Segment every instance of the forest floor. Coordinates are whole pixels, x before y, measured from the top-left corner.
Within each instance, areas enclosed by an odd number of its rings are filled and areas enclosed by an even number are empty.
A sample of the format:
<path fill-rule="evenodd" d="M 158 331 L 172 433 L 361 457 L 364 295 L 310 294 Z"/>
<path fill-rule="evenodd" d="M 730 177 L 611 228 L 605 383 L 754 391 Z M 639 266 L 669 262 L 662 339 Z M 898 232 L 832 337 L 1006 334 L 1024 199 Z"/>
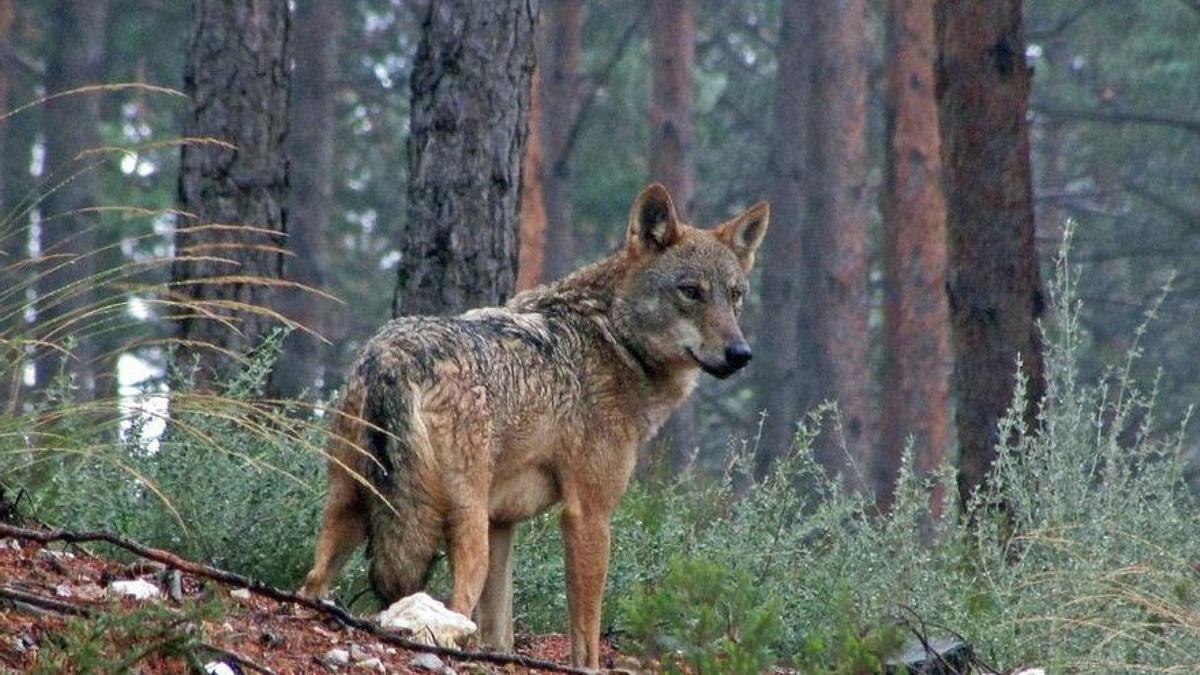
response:
<path fill-rule="evenodd" d="M 431 668 L 418 666 L 422 653 L 389 642 L 379 636 L 349 626 L 318 610 L 244 591 L 210 579 L 165 571 L 162 564 L 139 560 L 129 563 L 109 560 L 72 545 L 48 544 L 0 538 L 0 590 L 9 593 L 0 603 L 0 672 L 28 672 L 40 662 L 53 673 L 63 667 L 62 652 L 98 649 L 95 663 L 106 666 L 156 642 L 162 647 L 152 651 L 132 670 L 143 673 L 189 673 L 188 659 L 171 650 L 172 639 L 187 640 L 183 653 L 190 653 L 211 672 L 229 673 L 250 672 L 299 673 L 343 672 L 438 673 L 436 661 Z M 561 664 L 568 660 L 568 642 L 563 635 L 516 636 L 516 652 L 523 656 Z M 501 664 L 442 656 L 439 660 L 457 673 L 533 673 L 546 671 L 511 663 Z M 152 582 L 166 595 L 153 599 L 114 598 L 109 586 L 113 581 L 140 579 Z M 610 644 L 603 645 L 603 665 L 611 669 L 621 659 Z M 193 608 L 217 599 L 215 614 Z M 175 576 L 175 594 L 165 589 L 162 580 Z M 13 594 L 29 594 L 31 602 L 13 601 Z M 71 616 L 73 608 L 91 616 L 87 620 Z"/>

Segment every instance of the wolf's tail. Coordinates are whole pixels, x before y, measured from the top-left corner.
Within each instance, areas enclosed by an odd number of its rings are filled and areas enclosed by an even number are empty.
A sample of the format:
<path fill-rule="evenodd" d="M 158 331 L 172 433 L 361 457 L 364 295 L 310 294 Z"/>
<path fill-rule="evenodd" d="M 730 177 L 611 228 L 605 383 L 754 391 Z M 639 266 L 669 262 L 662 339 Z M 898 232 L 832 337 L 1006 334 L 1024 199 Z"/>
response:
<path fill-rule="evenodd" d="M 433 468 L 433 450 L 420 414 L 420 392 L 402 381 L 385 383 L 375 391 L 368 391 L 363 408 L 365 424 L 363 439 L 374 460 L 369 462 L 368 474 L 372 485 L 380 495 L 368 495 L 368 549 L 370 582 L 376 594 L 388 604 L 424 589 L 443 533 L 443 517 L 435 505 L 433 493 L 438 477 Z"/>

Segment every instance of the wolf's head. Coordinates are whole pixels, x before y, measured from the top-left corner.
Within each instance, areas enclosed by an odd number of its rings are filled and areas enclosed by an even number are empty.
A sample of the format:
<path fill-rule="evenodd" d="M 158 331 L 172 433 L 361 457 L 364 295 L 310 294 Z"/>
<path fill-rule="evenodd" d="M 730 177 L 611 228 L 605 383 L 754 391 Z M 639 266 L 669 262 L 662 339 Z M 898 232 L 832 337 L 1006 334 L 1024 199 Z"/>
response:
<path fill-rule="evenodd" d="M 667 190 L 657 182 L 644 189 L 632 205 L 624 253 L 630 266 L 614 296 L 614 321 L 644 359 L 664 368 L 699 368 L 721 379 L 728 377 L 751 361 L 752 352 L 737 322 L 748 287 L 747 277 L 768 225 L 769 205 L 762 201 L 737 217 L 712 229 L 697 229 L 681 222 Z"/>

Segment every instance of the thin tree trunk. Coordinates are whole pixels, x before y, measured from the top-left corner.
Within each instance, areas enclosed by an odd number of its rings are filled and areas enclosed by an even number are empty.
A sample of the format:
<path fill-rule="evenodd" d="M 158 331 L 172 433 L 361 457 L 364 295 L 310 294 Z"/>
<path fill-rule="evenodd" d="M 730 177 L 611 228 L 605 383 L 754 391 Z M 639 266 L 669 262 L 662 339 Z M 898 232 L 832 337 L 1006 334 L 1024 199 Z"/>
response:
<path fill-rule="evenodd" d="M 689 221 L 694 188 L 693 115 L 692 111 L 695 28 L 691 0 L 652 0 L 650 7 L 650 42 L 652 69 L 652 87 L 649 119 L 650 133 L 649 161 L 650 179 L 662 183 L 671 195 L 682 219 Z M 673 473 L 678 473 L 689 461 L 697 445 L 695 408 L 692 401 L 687 401 L 676 410 L 660 432 L 656 444 L 668 448 L 668 462 Z"/>
<path fill-rule="evenodd" d="M 340 3 L 323 0 L 300 0 L 296 9 L 292 42 L 294 58 L 291 129 L 287 142 L 289 152 L 292 188 L 288 198 L 287 248 L 290 254 L 284 262 L 285 279 L 319 290 L 325 286 L 328 267 L 326 239 L 333 202 L 335 104 L 342 19 Z M 317 383 L 323 372 L 323 344 L 319 338 L 302 330 L 295 330 L 285 339 L 279 361 L 271 376 L 271 391 L 275 396 L 296 397 L 307 391 L 319 397 Z M 298 289 L 283 289 L 281 312 L 323 337 L 327 337 L 339 306 L 314 293 Z"/>
<path fill-rule="evenodd" d="M 801 375 L 800 311 L 803 226 L 807 218 L 805 196 L 808 190 L 809 107 L 807 103 L 811 69 L 807 9 L 799 2 L 783 2 L 773 109 L 774 135 L 767 172 L 771 179 L 772 225 L 769 244 L 762 249 L 762 312 L 755 339 L 755 367 L 761 404 L 765 416 L 758 445 L 754 471 L 759 478 L 765 476 L 773 462 L 787 452 L 802 414 Z"/>
<path fill-rule="evenodd" d="M 0 285 L 0 294 L 19 284 L 19 277 L 15 271 L 15 265 L 23 255 L 22 245 L 26 240 L 27 231 L 17 223 L 8 219 L 14 201 L 10 195 L 10 179 L 9 162 L 6 150 L 10 127 L 8 120 L 0 120 Z M 0 417 L 8 413 L 10 400 L 16 395 L 13 390 L 20 375 L 20 352 L 10 345 L 0 345 Z M 10 81 L 15 79 L 13 69 L 4 49 L 0 47 L 0 115 L 15 107 L 10 101 Z M 13 0 L 0 0 L 0 44 L 11 44 L 11 29 L 14 21 Z M 20 319 L 9 317 L 0 320 L 0 337 L 12 338 L 17 335 L 13 325 Z M 16 305 L 17 299 L 0 300 L 0 310 L 9 313 L 8 308 Z"/>
<path fill-rule="evenodd" d="M 953 378 L 960 449 L 960 499 L 965 500 L 984 482 L 999 442 L 997 423 L 1011 404 L 1018 356 L 1029 383 L 1029 400 L 1023 413 L 1031 430 L 1036 428 L 1037 411 L 1044 388 L 1040 339 L 1035 324 L 1043 303 L 1035 249 L 1028 132 L 1026 119 L 1031 73 L 1025 62 L 1021 0 L 1000 0 L 984 3 L 937 0 L 936 23 L 939 54 L 936 73 L 948 213 L 948 292 L 956 363 Z"/>
<path fill-rule="evenodd" d="M 571 194 L 571 166 L 567 140 L 579 114 L 581 45 L 584 13 L 582 0 L 548 0 L 544 3 L 538 50 L 541 113 L 540 138 L 542 152 L 541 179 L 546 217 L 546 247 L 542 281 L 550 281 L 564 276 L 574 268 L 575 248 Z"/>
<path fill-rule="evenodd" d="M 98 178 L 89 160 L 80 157 L 85 151 L 99 147 L 100 104 L 96 94 L 77 94 L 46 101 L 44 113 L 46 177 L 51 188 L 38 205 L 42 216 L 40 246 L 44 270 L 53 270 L 38 280 L 37 337 L 60 347 L 69 336 L 77 340 L 68 358 L 55 351 L 43 351 L 36 363 L 36 386 L 45 388 L 62 372 L 72 378 L 78 398 L 89 399 L 96 393 L 95 341 L 86 334 L 86 309 L 95 302 L 95 292 L 85 280 L 97 271 L 94 254 L 99 245 L 97 214 L 81 212 L 98 205 Z M 47 92 L 53 94 L 100 82 L 103 70 L 107 0 L 88 2 L 61 0 L 55 3 L 49 41 L 55 48 L 50 51 L 45 78 Z"/>
<path fill-rule="evenodd" d="M 4 114 L 14 106 L 9 101 L 9 82 L 12 78 L 11 67 L 4 49 L 0 49 L 0 115 Z M 0 251 L 8 252 L 7 238 L 3 235 L 7 234 L 6 228 L 9 224 L 4 219 L 10 207 L 6 189 L 7 177 L 6 173 L 0 173 Z M 14 19 L 12 0 L 0 0 L 0 44 L 11 44 L 11 30 Z M 0 158 L 5 157 L 5 142 L 7 134 L 7 121 L 0 121 Z"/>
<path fill-rule="evenodd" d="M 835 399 L 841 415 L 841 437 L 831 431 L 817 441 L 817 460 L 832 473 L 841 473 L 849 486 L 860 486 L 871 448 L 873 425 L 870 400 L 868 260 L 866 228 L 870 211 L 866 186 L 867 158 L 866 147 L 867 29 L 865 0 L 813 0 L 807 20 L 812 21 L 811 172 L 812 180 L 803 248 L 806 285 L 802 340 L 807 358 L 801 358 L 808 406 Z"/>
<path fill-rule="evenodd" d="M 884 326 L 884 361 L 881 388 L 881 439 L 873 484 L 880 510 L 886 512 L 892 505 L 902 454 L 908 439 L 912 438 L 915 472 L 926 477 L 946 460 L 950 439 L 949 406 L 949 380 L 952 361 L 946 297 L 946 212 L 942 184 L 938 115 L 933 80 L 934 41 L 933 0 L 890 0 L 888 8 L 886 67 L 887 88 L 886 107 L 888 145 L 885 160 L 885 182 L 881 200 L 883 220 L 883 263 L 885 275 Z M 939 489 L 931 497 L 931 505 L 937 516 L 944 496 Z"/>
<path fill-rule="evenodd" d="M 533 34 L 537 16 L 536 3 L 510 0 L 483 3 L 466 0 L 431 2 L 423 21 L 420 43 L 412 75 L 411 131 L 408 146 L 409 163 L 408 220 L 400 247 L 402 251 L 393 306 L 394 315 L 456 313 L 472 307 L 501 304 L 514 289 L 518 261 L 519 187 L 527 125 L 529 86 L 534 64 Z"/>
<path fill-rule="evenodd" d="M 196 309 L 178 321 L 179 354 L 185 368 L 198 361 L 197 385 L 208 387 L 212 377 L 225 378 L 235 370 L 236 361 L 223 350 L 239 353 L 254 349 L 275 323 L 261 311 L 274 306 L 275 292 L 271 283 L 281 278 L 287 229 L 285 202 L 288 180 L 285 140 L 288 128 L 288 2 L 284 0 L 196 0 L 192 7 L 192 23 L 183 86 L 193 105 L 184 122 L 184 137 L 217 139 L 234 147 L 203 143 L 186 144 L 182 149 L 179 190 L 181 208 L 195 217 L 181 220 L 176 231 L 176 260 L 171 273 L 176 296 Z"/>
<path fill-rule="evenodd" d="M 540 129 L 541 123 L 540 78 L 536 69 L 530 83 L 530 102 L 528 120 L 528 130 L 522 172 L 518 273 L 515 290 L 520 291 L 536 287 L 542 279 L 545 261 L 547 220 L 541 177 L 543 160 Z"/>

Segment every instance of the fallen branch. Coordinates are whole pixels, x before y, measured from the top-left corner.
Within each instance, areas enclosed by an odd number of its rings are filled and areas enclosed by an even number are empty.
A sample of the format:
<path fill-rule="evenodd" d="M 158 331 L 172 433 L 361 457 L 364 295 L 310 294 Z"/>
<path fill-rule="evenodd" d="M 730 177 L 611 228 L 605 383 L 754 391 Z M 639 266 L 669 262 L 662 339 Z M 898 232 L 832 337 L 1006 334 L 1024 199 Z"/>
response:
<path fill-rule="evenodd" d="M 171 552 L 149 547 L 132 540 L 104 531 L 77 532 L 61 529 L 38 531 L 0 523 L 0 537 L 10 537 L 42 543 L 58 542 L 75 543 L 103 542 L 116 546 L 141 557 L 159 562 L 191 575 L 210 579 L 232 586 L 242 588 L 277 601 L 299 605 L 333 617 L 345 625 L 362 631 L 390 644 L 412 651 L 425 652 L 459 660 L 491 663 L 499 665 L 515 665 L 527 668 L 554 672 L 583 674 L 590 671 L 511 653 L 470 651 L 421 643 L 384 629 L 373 622 L 353 615 L 332 603 L 306 597 L 280 589 L 242 575 L 187 560 Z"/>
<path fill-rule="evenodd" d="M 22 591 L 6 586 L 0 586 L 0 598 L 6 599 L 13 602 L 26 605 L 56 613 L 79 617 L 90 618 L 94 616 L 92 611 L 69 603 Z"/>

